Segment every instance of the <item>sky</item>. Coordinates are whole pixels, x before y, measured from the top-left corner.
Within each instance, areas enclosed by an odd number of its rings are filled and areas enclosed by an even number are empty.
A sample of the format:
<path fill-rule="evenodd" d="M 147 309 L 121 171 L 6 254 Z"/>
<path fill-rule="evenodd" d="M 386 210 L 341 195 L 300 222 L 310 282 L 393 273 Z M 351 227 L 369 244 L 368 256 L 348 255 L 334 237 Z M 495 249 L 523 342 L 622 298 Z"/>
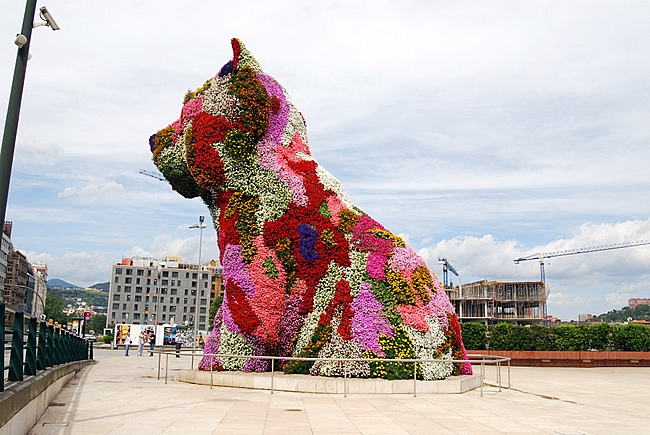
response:
<path fill-rule="evenodd" d="M 61 27 L 59 32 L 40 26 L 33 31 L 6 217 L 14 223 L 11 241 L 33 261 L 47 262 L 50 276 L 82 286 L 109 281 L 112 264 L 130 256 L 180 256 L 186 261 L 198 261 L 200 231 L 189 227 L 205 214 L 208 226 L 203 233 L 202 260 L 219 258 L 208 211 L 199 199 L 186 200 L 158 180 L 139 174 L 139 169 L 153 170 L 147 137 L 179 118 L 184 92 L 198 87 L 232 57 L 229 38 L 240 37 L 268 73 L 284 86 L 307 121 L 310 146 L 315 159 L 341 181 L 355 204 L 394 233 L 402 235 L 427 261 L 432 271 L 441 277 L 438 257 L 445 257 L 459 271 L 463 284 L 481 279 L 539 281 L 539 264 L 533 260 L 514 265 L 514 258 L 536 253 L 650 239 L 650 31 L 650 3 L 641 1 L 580 2 L 552 1 L 451 2 L 431 1 L 207 1 L 41 0 Z M 650 245 L 552 259 L 546 269 L 550 314 L 568 321 L 583 313 L 599 314 L 625 306 L 629 297 L 650 297 Z M 0 2 L 0 108 L 5 115 L 16 55 L 15 37 L 21 27 L 25 1 Z"/>

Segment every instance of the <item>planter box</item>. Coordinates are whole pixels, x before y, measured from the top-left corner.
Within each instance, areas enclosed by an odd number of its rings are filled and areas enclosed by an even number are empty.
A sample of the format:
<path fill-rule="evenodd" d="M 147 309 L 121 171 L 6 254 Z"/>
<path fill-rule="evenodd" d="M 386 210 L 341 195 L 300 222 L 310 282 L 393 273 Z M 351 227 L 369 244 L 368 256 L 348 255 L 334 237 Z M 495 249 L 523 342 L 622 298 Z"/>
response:
<path fill-rule="evenodd" d="M 584 351 L 517 351 L 495 350 L 467 350 L 468 354 L 498 355 L 511 358 L 511 365 L 516 366 L 559 367 L 650 367 L 650 352 Z"/>

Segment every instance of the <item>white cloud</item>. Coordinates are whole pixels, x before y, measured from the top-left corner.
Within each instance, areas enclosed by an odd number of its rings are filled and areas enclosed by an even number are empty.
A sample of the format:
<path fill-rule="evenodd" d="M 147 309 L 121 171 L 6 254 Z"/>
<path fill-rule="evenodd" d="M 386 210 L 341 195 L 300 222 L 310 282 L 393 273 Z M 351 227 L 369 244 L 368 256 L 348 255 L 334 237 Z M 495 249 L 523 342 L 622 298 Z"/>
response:
<path fill-rule="evenodd" d="M 111 197 L 119 196 L 125 192 L 124 186 L 112 180 L 110 180 L 102 184 L 89 184 L 79 187 L 68 187 L 59 193 L 59 197 L 78 197 L 86 200 L 103 201 Z"/>

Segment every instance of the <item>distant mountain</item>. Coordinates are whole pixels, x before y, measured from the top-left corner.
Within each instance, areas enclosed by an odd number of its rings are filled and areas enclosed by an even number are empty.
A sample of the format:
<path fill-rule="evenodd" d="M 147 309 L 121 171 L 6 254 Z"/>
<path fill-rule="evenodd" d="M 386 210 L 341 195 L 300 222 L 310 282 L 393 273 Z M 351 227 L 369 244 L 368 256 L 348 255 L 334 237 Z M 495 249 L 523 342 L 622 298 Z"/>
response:
<path fill-rule="evenodd" d="M 66 288 L 79 288 L 77 285 L 71 284 L 67 282 L 60 279 L 54 278 L 55 279 L 50 279 L 46 282 L 48 286 Z"/>
<path fill-rule="evenodd" d="M 109 290 L 110 282 L 106 282 L 104 283 L 98 283 L 91 286 L 89 287 L 92 288 L 100 289 L 105 292 L 109 292 Z"/>

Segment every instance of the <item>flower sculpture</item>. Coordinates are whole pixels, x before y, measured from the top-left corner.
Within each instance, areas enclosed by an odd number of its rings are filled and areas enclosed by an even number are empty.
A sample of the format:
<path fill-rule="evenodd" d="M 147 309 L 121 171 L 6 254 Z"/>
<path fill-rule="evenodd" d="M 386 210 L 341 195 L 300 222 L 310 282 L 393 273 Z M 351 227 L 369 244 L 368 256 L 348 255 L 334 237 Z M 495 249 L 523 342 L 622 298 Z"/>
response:
<path fill-rule="evenodd" d="M 210 212 L 218 238 L 225 288 L 224 298 L 205 346 L 205 354 L 300 357 L 465 359 L 466 355 L 456 314 L 437 278 L 429 270 L 422 259 L 398 237 L 353 205 L 339 181 L 314 160 L 309 149 L 305 122 L 284 88 L 264 71 L 239 39 L 232 39 L 233 59 L 196 91 L 187 92 L 179 119 L 149 138 L 154 163 L 177 192 L 187 198 L 202 197 Z M 312 362 L 288 360 L 283 363 L 284 372 L 332 376 L 380 377 L 393 379 L 413 377 L 413 365 L 387 361 L 339 362 Z M 268 360 L 205 356 L 199 366 L 203 369 L 262 371 L 270 369 Z M 469 363 L 431 363 L 418 364 L 416 376 L 427 380 L 444 378 L 452 374 L 471 374 Z"/>

